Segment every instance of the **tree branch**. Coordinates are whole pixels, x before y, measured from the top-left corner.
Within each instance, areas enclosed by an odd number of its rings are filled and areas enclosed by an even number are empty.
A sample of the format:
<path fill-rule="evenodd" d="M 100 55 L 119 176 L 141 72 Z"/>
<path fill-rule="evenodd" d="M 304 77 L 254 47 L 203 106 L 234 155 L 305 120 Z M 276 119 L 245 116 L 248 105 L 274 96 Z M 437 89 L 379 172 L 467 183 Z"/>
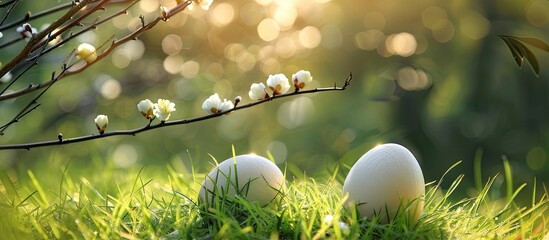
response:
<path fill-rule="evenodd" d="M 34 35 L 20 52 L 0 69 L 0 76 L 3 76 L 17 65 L 24 59 L 29 56 L 31 52 L 41 46 L 41 41 L 54 30 L 70 19 L 82 9 L 86 5 L 97 0 L 84 0 L 78 4 L 70 9 L 66 14 L 62 16 L 51 24 L 44 30 Z M 75 20 L 64 27 L 65 30 L 75 25 L 80 21 L 98 9 L 101 5 L 105 4 L 109 0 L 101 0 L 96 6 L 83 14 Z M 60 30 L 54 34 L 51 34 L 51 37 L 54 38 L 63 31 Z M 0 93 L 2 94 L 7 90 L 5 89 Z"/>
<path fill-rule="evenodd" d="M 17 20 L 12 22 L 5 25 L 0 26 L 0 31 L 14 27 L 20 25 L 25 22 L 45 16 L 71 7 L 73 6 L 73 2 L 71 2 L 60 5 L 51 8 L 38 13 L 34 15 L 29 12 L 26 13 L 25 16 Z"/>
<path fill-rule="evenodd" d="M 82 67 L 75 70 L 68 71 L 56 81 L 68 76 L 82 72 L 89 67 L 107 56 L 117 47 L 125 43 L 135 39 L 144 32 L 152 28 L 162 20 L 168 20 L 161 16 L 160 16 L 147 24 L 144 24 L 133 32 L 113 42 L 110 46 L 97 56 L 96 60 L 88 63 Z M 50 80 L 42 83 L 30 85 L 28 87 L 7 93 L 0 93 L 0 101 L 15 98 L 51 85 L 54 81 Z M 53 46 L 44 51 L 42 55 L 50 51 L 56 46 L 60 46 L 64 43 L 77 36 L 113 18 L 126 12 L 133 5 L 138 2 L 135 1 L 127 7 L 100 21 L 98 21 L 75 34 Z M 191 1 L 186 1 L 171 9 L 166 17 L 169 18 L 182 11 L 193 2 Z M 37 55 L 27 60 L 34 60 L 41 55 Z M 50 38 L 54 38 L 57 36 L 50 36 Z"/>
<path fill-rule="evenodd" d="M 350 85 L 352 78 L 351 72 L 348 77 L 344 82 L 342 87 L 335 86 L 327 88 L 317 88 L 309 90 L 300 91 L 274 96 L 261 100 L 242 105 L 238 105 L 231 109 L 218 113 L 187 119 L 178 120 L 156 123 L 158 124 L 151 125 L 151 121 L 143 127 L 129 130 L 122 130 L 107 132 L 100 134 L 94 134 L 72 138 L 64 138 L 57 136 L 55 140 L 31 143 L 6 145 L 0 146 L 0 150 L 17 149 L 25 149 L 29 150 L 33 148 L 58 145 L 64 145 L 93 140 L 103 138 L 122 135 L 130 135 L 134 136 L 142 132 L 148 131 L 159 128 L 178 125 L 183 125 L 223 116 L 224 114 L 248 108 L 278 99 L 297 95 L 331 91 L 343 91 Z"/>

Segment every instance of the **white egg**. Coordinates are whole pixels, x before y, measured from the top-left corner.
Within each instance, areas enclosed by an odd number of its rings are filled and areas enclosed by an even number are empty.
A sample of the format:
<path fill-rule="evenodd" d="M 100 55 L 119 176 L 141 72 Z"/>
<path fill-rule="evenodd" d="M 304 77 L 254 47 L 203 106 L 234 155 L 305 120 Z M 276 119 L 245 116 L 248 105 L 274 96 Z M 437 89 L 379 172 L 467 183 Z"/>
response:
<path fill-rule="evenodd" d="M 202 202 L 206 200 L 211 204 L 216 193 L 219 196 L 230 195 L 234 196 L 238 194 L 246 197 L 249 201 L 256 202 L 263 206 L 271 202 L 282 189 L 284 185 L 284 177 L 280 169 L 271 161 L 263 157 L 251 154 L 239 155 L 234 158 L 230 158 L 222 162 L 211 171 L 205 179 L 199 192 L 199 196 Z"/>
<path fill-rule="evenodd" d="M 424 179 L 422 171 L 417 161 L 411 152 L 406 148 L 400 145 L 390 143 L 377 146 L 366 153 L 354 164 L 345 180 L 343 188 L 343 195 L 348 194 L 347 203 L 356 206 L 361 217 L 366 217 L 370 218 L 375 214 L 381 217 L 381 222 L 386 223 L 393 219 L 398 211 L 402 211 L 408 207 L 408 212 L 411 222 L 416 223 L 423 210 L 425 187 Z"/>

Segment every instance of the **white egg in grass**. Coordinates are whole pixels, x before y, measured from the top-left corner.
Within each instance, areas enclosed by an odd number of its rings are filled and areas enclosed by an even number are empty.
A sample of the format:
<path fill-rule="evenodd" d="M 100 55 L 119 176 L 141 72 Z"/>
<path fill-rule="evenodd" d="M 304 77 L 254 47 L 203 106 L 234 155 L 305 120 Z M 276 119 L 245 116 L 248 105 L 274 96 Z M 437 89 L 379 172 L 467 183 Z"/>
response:
<path fill-rule="evenodd" d="M 251 202 L 257 202 L 262 206 L 266 205 L 274 199 L 280 192 L 284 185 L 284 176 L 279 168 L 271 161 L 263 157 L 252 154 L 246 154 L 227 159 L 214 168 L 206 177 L 200 189 L 199 194 L 200 200 L 209 203 L 213 203 L 215 196 L 220 197 L 227 195 L 235 196 L 236 194 L 244 196 Z"/>
<path fill-rule="evenodd" d="M 343 195 L 348 194 L 347 203 L 356 206 L 361 217 L 366 217 L 370 219 L 373 215 L 379 215 L 382 223 L 387 223 L 396 217 L 397 212 L 406 211 L 411 223 L 416 223 L 423 210 L 425 189 L 425 184 L 422 171 L 417 161 L 411 152 L 406 148 L 397 144 L 390 143 L 377 146 L 367 152 L 354 164 L 345 180 L 343 188 Z"/>

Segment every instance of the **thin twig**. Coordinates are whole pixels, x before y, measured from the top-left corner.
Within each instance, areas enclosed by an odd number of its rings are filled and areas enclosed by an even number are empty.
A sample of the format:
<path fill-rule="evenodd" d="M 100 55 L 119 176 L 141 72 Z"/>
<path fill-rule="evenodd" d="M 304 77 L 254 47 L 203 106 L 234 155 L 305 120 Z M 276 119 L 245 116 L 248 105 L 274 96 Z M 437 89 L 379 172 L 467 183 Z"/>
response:
<path fill-rule="evenodd" d="M 9 1 L 8 1 L 4 3 L 0 3 L 0 8 L 3 8 L 15 2 L 16 1 L 18 0 L 11 0 Z"/>
<path fill-rule="evenodd" d="M 150 122 L 143 127 L 129 130 L 122 130 L 107 132 L 100 134 L 94 134 L 72 138 L 62 138 L 56 137 L 55 140 L 31 143 L 6 145 L 0 146 L 0 150 L 17 149 L 25 149 L 29 150 L 33 148 L 57 145 L 63 145 L 86 141 L 115 136 L 124 135 L 130 135 L 134 136 L 142 132 L 149 131 L 154 129 L 172 126 L 190 124 L 196 122 L 203 121 L 208 119 L 220 117 L 228 113 L 248 108 L 274 100 L 302 94 L 307 94 L 330 91 L 343 91 L 350 85 L 352 78 L 351 72 L 345 81 L 343 86 L 341 87 L 318 88 L 279 95 L 242 105 L 237 106 L 231 109 L 217 113 L 193 118 L 163 122 L 152 125 Z"/>
<path fill-rule="evenodd" d="M 41 17 L 44 16 L 69 8 L 73 6 L 73 2 L 69 2 L 64 4 L 57 6 L 51 8 L 35 14 L 31 14 L 30 12 L 27 12 L 24 17 L 21 18 L 10 23 L 0 26 L 0 31 L 14 27 L 20 25 L 25 22 L 33 20 Z"/>
<path fill-rule="evenodd" d="M 15 0 L 11 2 L 8 4 L 12 4 L 9 8 L 7 12 L 6 13 L 6 14 L 0 23 L 0 25 L 3 25 L 6 19 L 8 18 L 12 11 L 19 2 L 19 0 Z"/>

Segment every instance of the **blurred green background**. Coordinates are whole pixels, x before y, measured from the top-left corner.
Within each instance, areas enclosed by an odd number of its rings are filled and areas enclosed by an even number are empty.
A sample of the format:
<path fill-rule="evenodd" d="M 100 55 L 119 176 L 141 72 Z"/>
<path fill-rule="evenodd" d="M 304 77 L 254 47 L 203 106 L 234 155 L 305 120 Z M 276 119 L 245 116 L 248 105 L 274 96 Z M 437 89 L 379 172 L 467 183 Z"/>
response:
<path fill-rule="evenodd" d="M 282 99 L 207 121 L 149 131 L 135 136 L 120 136 L 64 146 L 0 152 L 0 169 L 15 177 L 25 175 L 28 168 L 57 175 L 68 163 L 80 175 L 92 174 L 107 165 L 119 168 L 137 168 L 158 169 L 158 179 L 168 163 L 183 172 L 193 166 L 196 172 L 205 173 L 210 170 L 213 157 L 221 161 L 232 156 L 231 145 L 240 154 L 252 152 L 265 156 L 271 151 L 280 167 L 287 167 L 289 174 L 325 178 L 339 165 L 350 166 L 364 153 L 377 144 L 394 141 L 408 147 L 420 162 L 427 183 L 436 180 L 454 163 L 463 160 L 453 175 L 465 173 L 464 185 L 473 186 L 474 154 L 482 152 L 483 179 L 503 171 L 502 155 L 509 159 L 517 183 L 549 182 L 549 58 L 546 52 L 532 48 L 541 65 L 541 74 L 537 78 L 528 66 L 517 67 L 508 48 L 497 35 L 529 36 L 549 41 L 549 2 L 545 0 L 519 1 L 429 0 L 411 1 L 395 0 L 373 1 L 301 0 L 214 1 L 209 11 L 198 9 L 180 14 L 113 52 L 110 56 L 82 73 L 59 81 L 40 100 L 41 106 L 9 129 L 0 139 L 0 144 L 22 143 L 56 139 L 58 132 L 66 138 L 97 133 L 93 121 L 97 114 L 109 115 L 109 130 L 137 129 L 148 122 L 137 112 L 136 105 L 142 99 L 166 98 L 176 103 L 176 110 L 170 120 L 196 117 L 206 114 L 201 108 L 202 101 L 215 92 L 228 99 L 241 95 L 244 103 L 250 102 L 247 93 L 252 82 L 265 82 L 269 74 L 282 73 L 289 77 L 300 69 L 310 70 L 314 78 L 311 88 L 341 85 L 351 71 L 354 77 L 352 85 L 345 92 L 328 92 Z M 159 3 L 170 8 L 176 1 L 141 0 L 129 13 L 80 37 L 48 55 L 12 89 L 47 80 L 51 74 L 80 42 L 89 42 L 99 47 L 109 41 L 109 37 L 120 38 L 140 24 L 138 15 L 144 15 L 146 21 L 159 15 Z M 0 119 L 2 123 L 11 119 L 33 96 L 0 102 Z M 8 20 L 18 18 L 28 10 L 35 12 L 63 3 L 59 1 L 22 1 Z M 0 52 L 0 61 L 5 62 L 23 46 L 22 42 Z M 113 5 L 89 19 L 89 23 L 119 9 L 121 5 Z M 56 15 L 30 22 L 36 29 L 56 19 Z M 17 34 L 5 31 L 0 43 Z M 340 180 L 348 170 L 342 167 Z"/>

